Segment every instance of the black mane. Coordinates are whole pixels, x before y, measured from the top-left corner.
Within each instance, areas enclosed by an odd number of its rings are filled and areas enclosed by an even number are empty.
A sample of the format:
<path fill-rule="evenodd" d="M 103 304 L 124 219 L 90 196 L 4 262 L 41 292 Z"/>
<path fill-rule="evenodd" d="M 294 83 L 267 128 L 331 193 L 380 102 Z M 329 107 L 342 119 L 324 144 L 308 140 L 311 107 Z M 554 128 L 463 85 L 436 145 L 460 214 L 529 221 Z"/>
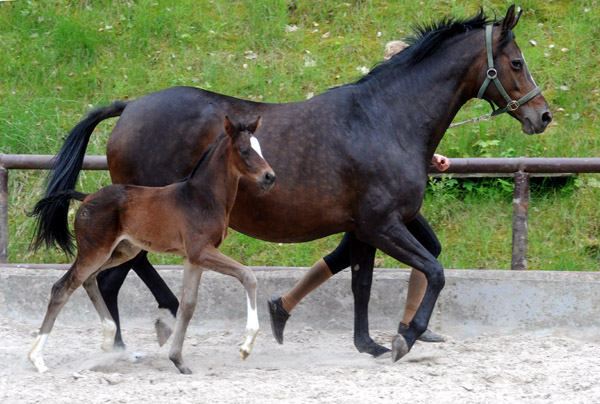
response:
<path fill-rule="evenodd" d="M 192 171 L 184 178 L 176 182 L 184 182 L 190 180 L 195 174 L 203 163 L 204 161 L 208 160 L 210 155 L 213 153 L 217 146 L 223 139 L 227 137 L 226 133 L 222 133 L 204 152 L 198 160 Z"/>
<path fill-rule="evenodd" d="M 492 23 L 497 24 L 496 20 L 492 20 L 485 15 L 481 8 L 478 14 L 468 19 L 458 19 L 451 17 L 446 17 L 439 21 L 428 24 L 416 25 L 414 29 L 414 34 L 404 39 L 410 46 L 387 61 L 382 62 L 378 64 L 366 75 L 361 78 L 357 83 L 360 83 L 368 80 L 379 73 L 383 69 L 388 66 L 402 64 L 413 65 L 418 63 L 441 48 L 445 42 L 461 34 L 465 34 L 473 30 L 483 28 L 488 24 Z"/>

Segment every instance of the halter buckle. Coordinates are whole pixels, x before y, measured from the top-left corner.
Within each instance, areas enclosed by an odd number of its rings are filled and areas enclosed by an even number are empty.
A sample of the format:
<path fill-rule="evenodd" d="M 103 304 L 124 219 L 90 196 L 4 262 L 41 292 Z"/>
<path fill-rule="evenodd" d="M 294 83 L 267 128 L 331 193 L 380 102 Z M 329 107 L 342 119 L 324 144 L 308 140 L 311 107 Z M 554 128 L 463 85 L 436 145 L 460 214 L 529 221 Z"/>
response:
<path fill-rule="evenodd" d="M 494 68 L 489 68 L 487 71 L 487 77 L 492 80 L 496 79 L 498 74 L 496 69 Z"/>
<path fill-rule="evenodd" d="M 514 100 L 511 100 L 506 106 L 507 110 L 510 111 L 514 111 L 519 108 L 520 105 L 518 101 Z"/>

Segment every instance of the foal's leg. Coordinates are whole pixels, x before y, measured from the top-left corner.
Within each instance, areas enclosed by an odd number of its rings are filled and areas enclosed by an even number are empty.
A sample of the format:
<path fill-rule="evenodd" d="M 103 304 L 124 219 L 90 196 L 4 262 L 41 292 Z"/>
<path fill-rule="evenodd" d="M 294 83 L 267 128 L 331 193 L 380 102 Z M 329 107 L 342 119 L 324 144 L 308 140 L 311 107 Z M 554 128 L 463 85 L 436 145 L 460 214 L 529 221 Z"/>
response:
<path fill-rule="evenodd" d="M 133 259 L 113 268 L 108 269 L 99 273 L 96 278 L 101 295 L 116 325 L 116 331 L 114 341 L 114 346 L 125 349 L 125 345 L 122 339 L 118 306 L 118 294 L 120 289 L 124 282 L 131 267 Z"/>
<path fill-rule="evenodd" d="M 96 281 L 96 275 L 91 275 L 83 284 L 83 285 L 94 306 L 100 317 L 103 327 L 104 340 L 103 341 L 102 348 L 105 352 L 113 349 L 117 327 L 116 323 L 115 323 L 101 294 Z"/>
<path fill-rule="evenodd" d="M 175 331 L 171 345 L 169 357 L 182 374 L 191 374 L 192 372 L 185 364 L 182 358 L 182 348 L 187 328 L 192 317 L 196 306 L 198 295 L 198 290 L 202 273 L 202 268 L 197 266 L 192 266 L 186 257 L 184 264 L 183 289 L 181 299 L 180 314 L 177 318 L 175 327 Z"/>
<path fill-rule="evenodd" d="M 51 295 L 46 314 L 41 326 L 37 337 L 28 355 L 30 360 L 40 373 L 48 371 L 43 359 L 43 350 L 49 334 L 52 329 L 58 315 L 71 295 L 83 282 L 88 277 L 92 274 L 98 266 L 86 269 L 82 268 L 79 262 L 79 256 L 71 267 L 53 286 L 51 291 Z"/>
<path fill-rule="evenodd" d="M 245 332 L 245 340 L 240 349 L 240 357 L 245 360 L 251 353 L 255 339 L 259 330 L 259 324 L 257 310 L 256 299 L 257 281 L 253 271 L 249 268 L 226 256 L 214 248 L 207 248 L 203 255 L 203 266 L 220 273 L 236 277 L 242 283 L 246 290 L 247 296 L 247 322 Z"/>
<path fill-rule="evenodd" d="M 354 325 L 354 343 L 359 352 L 369 353 L 376 358 L 391 350 L 376 343 L 369 335 L 368 310 L 372 282 L 374 261 L 376 250 L 374 247 L 358 240 L 353 233 L 349 233 L 350 239 L 350 248 L 352 280 L 352 290 L 354 297 L 355 318 Z"/>

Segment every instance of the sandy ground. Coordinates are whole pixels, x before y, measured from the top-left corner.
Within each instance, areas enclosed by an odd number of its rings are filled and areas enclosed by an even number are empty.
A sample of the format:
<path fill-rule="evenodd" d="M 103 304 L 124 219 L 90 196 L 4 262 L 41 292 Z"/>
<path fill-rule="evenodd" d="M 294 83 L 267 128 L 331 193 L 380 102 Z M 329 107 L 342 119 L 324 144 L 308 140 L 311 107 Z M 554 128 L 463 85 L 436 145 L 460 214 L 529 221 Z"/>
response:
<path fill-rule="evenodd" d="M 272 337 L 267 324 L 263 324 L 252 355 L 244 362 L 238 357 L 238 347 L 242 341 L 243 324 L 237 329 L 190 329 L 184 348 L 184 358 L 195 373 L 190 376 L 180 375 L 168 358 L 168 346 L 158 347 L 151 325 L 138 324 L 123 331 L 128 350 L 101 354 L 100 345 L 102 336 L 100 325 L 71 326 L 57 323 L 47 343 L 45 353 L 46 364 L 52 369 L 51 374 L 38 374 L 25 357 L 37 332 L 37 324 L 0 319 L 0 402 L 5 403 L 222 403 L 432 403 L 600 403 L 600 338 L 583 340 L 553 332 L 521 333 L 513 335 L 481 335 L 461 340 L 450 337 L 446 343 L 436 344 L 417 343 L 406 357 L 394 365 L 389 358 L 375 359 L 357 352 L 353 346 L 351 332 L 321 332 L 308 327 L 285 335 L 285 345 L 277 345 Z M 392 334 L 372 331 L 373 338 L 387 345 Z"/>

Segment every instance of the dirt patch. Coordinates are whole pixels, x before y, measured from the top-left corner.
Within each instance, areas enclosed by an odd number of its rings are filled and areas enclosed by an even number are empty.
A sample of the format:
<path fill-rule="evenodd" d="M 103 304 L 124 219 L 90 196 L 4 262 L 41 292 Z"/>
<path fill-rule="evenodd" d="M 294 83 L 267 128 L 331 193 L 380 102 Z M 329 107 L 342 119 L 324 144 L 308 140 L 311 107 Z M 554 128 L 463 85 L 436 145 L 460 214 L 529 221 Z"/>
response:
<path fill-rule="evenodd" d="M 323 332 L 309 328 L 287 333 L 285 345 L 278 345 L 273 339 L 267 324 L 263 324 L 252 355 L 244 362 L 238 357 L 238 348 L 242 341 L 243 325 L 238 330 L 206 329 L 190 329 L 184 348 L 184 357 L 195 374 L 188 376 L 180 375 L 168 358 L 168 346 L 158 348 L 151 325 L 126 328 L 123 335 L 129 347 L 125 352 L 100 353 L 102 334 L 100 325 L 69 326 L 57 323 L 46 345 L 45 358 L 52 374 L 38 374 L 25 357 L 34 339 L 38 325 L 2 319 L 0 323 L 0 402 L 13 403 L 152 403 L 178 402 L 217 403 L 382 403 L 386 402 L 487 403 L 499 402 L 540 403 L 600 403 L 600 387 L 597 382 L 600 365 L 600 343 L 598 339 L 576 338 L 555 332 L 521 333 L 513 335 L 484 335 L 458 340 L 450 337 L 448 342 L 440 344 L 417 343 L 409 354 L 393 365 L 389 358 L 375 359 L 354 350 L 351 332 Z M 388 346 L 393 334 L 373 331 L 374 338 Z"/>

